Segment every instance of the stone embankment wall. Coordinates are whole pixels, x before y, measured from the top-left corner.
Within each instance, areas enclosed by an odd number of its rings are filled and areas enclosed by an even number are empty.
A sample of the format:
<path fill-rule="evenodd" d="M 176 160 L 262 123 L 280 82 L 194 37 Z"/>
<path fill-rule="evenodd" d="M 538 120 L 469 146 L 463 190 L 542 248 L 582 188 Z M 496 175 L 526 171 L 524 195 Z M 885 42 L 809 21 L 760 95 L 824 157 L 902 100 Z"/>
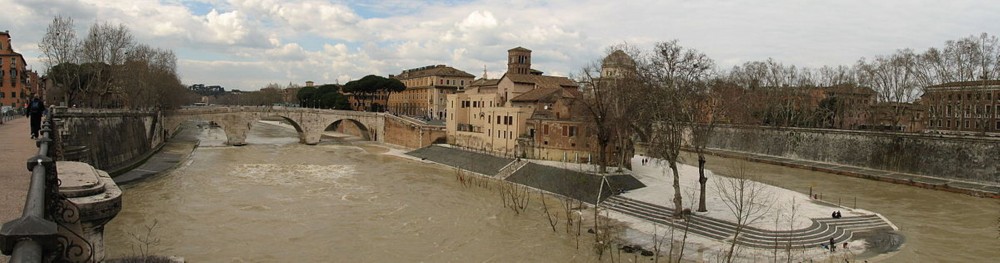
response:
<path fill-rule="evenodd" d="M 987 183 L 1000 183 L 1000 138 L 963 137 L 940 135 L 893 133 L 816 129 L 729 126 L 721 126 L 716 128 L 708 144 L 708 148 L 713 148 L 798 159 L 847 165 L 915 174 L 935 177 Z"/>
<path fill-rule="evenodd" d="M 113 175 L 121 172 L 143 161 L 156 151 L 165 141 L 164 134 L 163 116 L 158 112 L 140 112 L 120 110 L 78 109 L 53 108 L 53 117 L 57 119 L 59 141 L 63 152 L 62 157 L 70 161 L 80 161 L 88 163 L 101 170 L 107 171 Z"/>
<path fill-rule="evenodd" d="M 385 120 L 385 142 L 391 144 L 397 145 L 409 148 L 421 148 L 436 143 L 444 143 L 446 139 L 447 134 L 444 126 L 437 126 L 424 124 L 394 116 L 386 115 Z"/>

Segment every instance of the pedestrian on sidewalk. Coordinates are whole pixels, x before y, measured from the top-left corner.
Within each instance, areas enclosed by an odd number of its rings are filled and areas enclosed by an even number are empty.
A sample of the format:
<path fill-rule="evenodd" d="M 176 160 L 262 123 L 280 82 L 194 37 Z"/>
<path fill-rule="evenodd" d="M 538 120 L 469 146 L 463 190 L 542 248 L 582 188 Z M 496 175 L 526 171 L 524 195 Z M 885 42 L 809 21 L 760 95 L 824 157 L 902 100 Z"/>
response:
<path fill-rule="evenodd" d="M 835 252 L 836 250 L 836 244 L 834 238 L 831 237 L 829 243 L 830 241 L 830 245 L 829 245 L 831 252 Z"/>
<path fill-rule="evenodd" d="M 30 125 L 31 139 L 35 139 L 39 136 L 38 131 L 40 130 L 41 122 L 41 118 L 46 110 L 45 106 L 38 94 L 34 94 L 31 101 L 27 105 L 26 115 L 30 120 Z"/>

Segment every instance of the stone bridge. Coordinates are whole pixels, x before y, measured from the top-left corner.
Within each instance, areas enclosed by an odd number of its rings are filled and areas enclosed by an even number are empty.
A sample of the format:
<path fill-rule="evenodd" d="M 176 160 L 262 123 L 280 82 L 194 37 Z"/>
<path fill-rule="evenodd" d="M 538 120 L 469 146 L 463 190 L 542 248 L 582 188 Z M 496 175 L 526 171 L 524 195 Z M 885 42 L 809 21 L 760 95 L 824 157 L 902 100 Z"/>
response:
<path fill-rule="evenodd" d="M 245 145 L 246 136 L 251 127 L 264 118 L 281 118 L 289 122 L 297 130 L 301 143 L 312 145 L 319 143 L 322 134 L 328 127 L 341 125 L 346 122 L 350 122 L 360 129 L 363 137 L 368 140 L 380 142 L 385 142 L 385 117 L 384 113 L 302 108 L 293 108 L 276 106 L 272 107 L 245 107 L 233 106 L 231 107 L 201 107 L 187 108 L 175 111 L 166 118 L 166 128 L 172 133 L 183 121 L 194 120 L 211 121 L 221 127 L 225 132 L 228 144 L 237 146 Z"/>

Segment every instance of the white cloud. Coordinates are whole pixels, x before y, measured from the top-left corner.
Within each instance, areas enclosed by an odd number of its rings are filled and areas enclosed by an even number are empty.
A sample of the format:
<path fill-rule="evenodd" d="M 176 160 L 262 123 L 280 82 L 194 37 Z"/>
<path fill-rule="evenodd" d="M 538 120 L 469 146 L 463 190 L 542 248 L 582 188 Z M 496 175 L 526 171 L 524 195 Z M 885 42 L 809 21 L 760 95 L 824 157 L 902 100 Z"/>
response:
<path fill-rule="evenodd" d="M 647 48 L 657 41 L 679 39 L 682 45 L 703 51 L 725 68 L 747 61 L 773 58 L 784 63 L 812 67 L 852 63 L 860 57 L 887 53 L 899 48 L 924 49 L 954 39 L 982 32 L 1000 34 L 1000 25 L 993 22 L 996 13 L 1000 13 L 1000 3 L 961 0 L 930 4 L 900 0 L 871 2 L 858 0 L 823 2 L 788 0 L 760 1 L 667 1 L 649 0 L 623 1 L 571 0 L 536 1 L 480 0 L 458 3 L 450 1 L 413 1 L 335 2 L 312 0 L 199 0 L 211 8 L 193 12 L 180 1 L 137 0 L 133 1 L 83 0 L 50 0 L 30 1 L 0 0 L 0 5 L 13 10 L 0 17 L 0 25 L 8 26 L 18 50 L 34 65 L 39 55 L 36 46 L 54 15 L 73 16 L 81 35 L 95 20 L 127 24 L 140 42 L 176 50 L 181 60 L 179 70 L 185 83 L 207 83 L 247 90 L 257 89 L 269 83 L 342 82 L 369 74 L 395 74 L 404 69 L 434 64 L 448 64 L 478 76 L 485 64 L 491 76 L 499 76 L 505 69 L 506 50 L 519 45 L 533 50 L 533 67 L 551 74 L 569 75 L 590 61 L 597 60 L 607 45 L 625 42 Z"/>

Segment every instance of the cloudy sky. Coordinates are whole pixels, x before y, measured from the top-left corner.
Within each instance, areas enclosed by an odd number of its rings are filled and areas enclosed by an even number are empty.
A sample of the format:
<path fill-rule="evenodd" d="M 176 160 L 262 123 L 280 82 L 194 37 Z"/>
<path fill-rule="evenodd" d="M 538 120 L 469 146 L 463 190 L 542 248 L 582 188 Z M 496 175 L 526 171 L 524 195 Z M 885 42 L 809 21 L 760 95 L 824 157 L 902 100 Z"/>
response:
<path fill-rule="evenodd" d="M 58 14 L 74 18 L 79 36 L 94 22 L 126 23 L 140 42 L 174 50 L 178 54 L 180 75 L 184 84 L 218 84 L 230 89 L 256 90 L 268 83 L 341 83 L 370 74 L 397 74 L 404 69 L 443 63 L 480 76 L 485 68 L 492 78 L 505 72 L 506 49 L 521 46 L 533 50 L 533 67 L 549 74 L 567 76 L 589 62 L 600 58 L 606 46 L 625 42 L 649 49 L 655 42 L 678 39 L 683 46 L 701 50 L 726 68 L 749 61 L 773 58 L 781 62 L 809 67 L 850 64 L 859 58 L 890 53 L 899 48 L 912 48 L 919 51 L 942 46 L 944 42 L 979 33 L 1000 34 L 1000 1 L 930 0 L 890 0 L 868 1 L 844 0 L 737 0 L 715 1 L 673 0 L 566 0 L 544 1 L 510 0 L 397 0 L 373 1 L 299 0 L 0 0 L 5 10 L 0 18 L 0 30 L 10 30 L 16 51 L 23 54 L 33 69 L 44 71 L 37 45 L 51 19 Z"/>

